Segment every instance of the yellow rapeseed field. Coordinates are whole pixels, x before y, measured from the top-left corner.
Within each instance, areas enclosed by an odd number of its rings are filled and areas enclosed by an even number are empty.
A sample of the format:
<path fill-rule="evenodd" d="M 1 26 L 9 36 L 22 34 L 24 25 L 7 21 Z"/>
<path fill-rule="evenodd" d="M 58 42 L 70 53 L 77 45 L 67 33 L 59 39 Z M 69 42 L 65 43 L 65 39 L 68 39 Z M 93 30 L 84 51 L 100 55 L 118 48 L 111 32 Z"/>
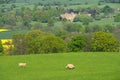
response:
<path fill-rule="evenodd" d="M 9 31 L 8 29 L 0 29 L 0 32 Z"/>
<path fill-rule="evenodd" d="M 12 39 L 1 39 L 3 45 L 12 44 Z"/>
<path fill-rule="evenodd" d="M 13 42 L 12 44 L 12 39 L 1 39 L 2 44 L 3 46 L 4 52 L 8 52 L 9 50 L 10 49 L 14 47 Z"/>

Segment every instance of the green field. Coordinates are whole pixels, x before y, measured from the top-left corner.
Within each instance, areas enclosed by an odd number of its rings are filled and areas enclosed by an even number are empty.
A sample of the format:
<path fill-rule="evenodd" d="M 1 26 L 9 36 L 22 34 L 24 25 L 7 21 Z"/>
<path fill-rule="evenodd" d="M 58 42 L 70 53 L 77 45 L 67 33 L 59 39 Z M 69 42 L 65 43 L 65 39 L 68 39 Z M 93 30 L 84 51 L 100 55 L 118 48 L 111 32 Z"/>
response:
<path fill-rule="evenodd" d="M 32 3 L 36 3 L 40 2 L 41 3 L 46 3 L 44 4 L 49 3 L 57 2 L 64 3 L 83 3 L 87 2 L 91 4 L 96 3 L 100 0 L 25 0 L 28 2 Z M 16 2 L 20 3 L 24 3 L 26 1 L 24 0 L 16 0 Z"/>
<path fill-rule="evenodd" d="M 13 3 L 20 7 L 24 7 L 22 6 L 28 7 L 32 9 L 33 9 L 34 5 L 35 2 L 35 4 L 38 3 L 47 4 L 51 4 L 58 3 L 64 5 L 66 4 L 67 5 L 66 8 L 69 8 L 67 9 L 71 8 L 75 9 L 73 8 L 83 7 L 81 8 L 93 7 L 97 6 L 101 8 L 105 6 L 105 5 L 109 5 L 111 7 L 115 9 L 120 7 L 120 5 L 117 3 L 104 3 L 100 5 L 98 5 L 98 2 L 101 0 L 26 0 L 28 2 L 25 2 L 25 0 L 20 0 L 16 0 L 16 3 Z M 11 5 L 12 4 L 7 4 L 6 7 L 10 7 Z M 69 4 L 73 4 L 74 5 L 69 5 Z M 87 4 L 88 5 L 85 4 L 86 2 Z M 43 6 L 38 6 L 41 7 Z"/>
<path fill-rule="evenodd" d="M 120 80 L 120 54 L 118 53 L 102 53 L 98 52 L 94 53 L 90 52 L 92 53 L 83 52 L 85 53 L 72 53 L 50 54 L 32 55 L 13 56 L 0 56 L 0 79 L 3 80 Z M 71 63 L 75 65 L 75 69 L 71 70 L 69 70 L 65 69 L 65 66 L 69 63 Z M 20 62 L 26 62 L 27 64 L 28 65 L 24 68 L 19 67 L 18 64 Z"/>
<path fill-rule="evenodd" d="M 12 31 L 0 32 L 0 39 L 6 39 L 13 38 L 11 37 L 15 34 L 24 34 L 28 32 L 28 30 L 14 30 Z"/>

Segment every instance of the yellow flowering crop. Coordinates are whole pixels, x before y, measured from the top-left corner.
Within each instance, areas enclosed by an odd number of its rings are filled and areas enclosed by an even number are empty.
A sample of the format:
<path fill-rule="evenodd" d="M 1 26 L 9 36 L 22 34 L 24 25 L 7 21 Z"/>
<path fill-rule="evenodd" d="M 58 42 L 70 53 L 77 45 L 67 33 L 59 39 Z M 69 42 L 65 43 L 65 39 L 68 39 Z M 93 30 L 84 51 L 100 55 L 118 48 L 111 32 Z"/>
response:
<path fill-rule="evenodd" d="M 8 29 L 0 29 L 0 32 L 9 31 Z"/>
<path fill-rule="evenodd" d="M 12 44 L 12 39 L 1 39 L 3 45 Z"/>
<path fill-rule="evenodd" d="M 9 49 L 14 47 L 14 45 L 3 45 L 3 49 L 5 50 L 9 50 Z"/>
<path fill-rule="evenodd" d="M 6 52 L 7 53 L 10 49 L 14 47 L 13 42 L 12 44 L 12 39 L 2 39 L 1 41 L 3 46 L 4 52 Z"/>

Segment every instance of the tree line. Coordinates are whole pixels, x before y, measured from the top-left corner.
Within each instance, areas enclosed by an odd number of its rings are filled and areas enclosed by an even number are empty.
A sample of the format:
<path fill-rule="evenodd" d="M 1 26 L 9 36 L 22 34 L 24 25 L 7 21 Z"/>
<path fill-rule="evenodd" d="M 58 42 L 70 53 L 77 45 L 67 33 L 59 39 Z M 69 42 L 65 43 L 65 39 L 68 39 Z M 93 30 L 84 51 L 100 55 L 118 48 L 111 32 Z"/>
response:
<path fill-rule="evenodd" d="M 10 47 L 12 48 L 7 52 L 10 52 L 6 54 L 12 55 L 16 55 L 31 54 L 44 54 L 55 53 L 72 52 L 119 52 L 120 50 L 120 44 L 119 40 L 116 39 L 113 35 L 113 34 L 106 32 L 98 31 L 100 32 L 95 32 L 91 34 L 80 34 L 74 35 L 70 37 L 69 38 L 68 40 L 64 40 L 59 37 L 56 36 L 49 33 L 46 33 L 39 30 L 33 30 L 26 34 L 15 34 L 12 39 L 13 39 L 13 43 L 14 47 Z M 0 52 L 4 51 L 3 50 L 3 48 L 0 42 Z"/>

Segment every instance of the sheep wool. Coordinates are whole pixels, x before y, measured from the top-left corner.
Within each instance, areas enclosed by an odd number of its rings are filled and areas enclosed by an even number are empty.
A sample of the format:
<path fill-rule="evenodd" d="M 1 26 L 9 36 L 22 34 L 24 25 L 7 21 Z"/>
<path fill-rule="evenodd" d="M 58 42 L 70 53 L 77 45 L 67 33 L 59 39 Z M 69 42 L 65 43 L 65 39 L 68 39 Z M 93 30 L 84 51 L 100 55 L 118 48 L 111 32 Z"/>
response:
<path fill-rule="evenodd" d="M 19 67 L 25 67 L 26 65 L 26 63 L 19 63 L 19 65 L 18 63 Z"/>
<path fill-rule="evenodd" d="M 67 64 L 66 68 L 69 69 L 74 69 L 76 67 L 72 64 Z"/>

